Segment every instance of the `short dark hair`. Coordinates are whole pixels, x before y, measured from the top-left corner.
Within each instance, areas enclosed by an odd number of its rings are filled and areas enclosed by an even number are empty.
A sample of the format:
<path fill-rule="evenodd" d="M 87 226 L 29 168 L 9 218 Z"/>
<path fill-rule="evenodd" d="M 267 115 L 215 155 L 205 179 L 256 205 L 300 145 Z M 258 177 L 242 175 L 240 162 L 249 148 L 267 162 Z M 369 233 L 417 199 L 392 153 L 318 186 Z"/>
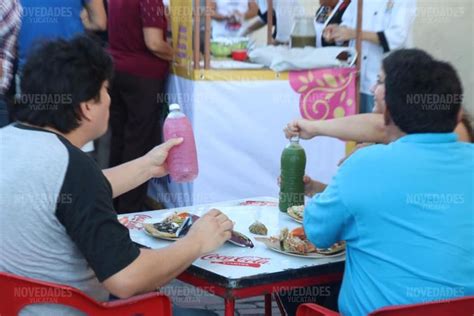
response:
<path fill-rule="evenodd" d="M 82 116 L 79 103 L 93 99 L 100 100 L 100 91 L 104 82 L 111 79 L 113 72 L 113 65 L 111 57 L 106 53 L 97 41 L 85 35 L 81 35 L 70 40 L 59 39 L 40 43 L 28 59 L 22 71 L 21 80 L 21 95 L 14 108 L 15 116 L 19 121 L 42 127 L 51 127 L 63 133 L 67 133 L 79 127 Z"/>
<path fill-rule="evenodd" d="M 386 75 L 385 84 L 385 100 L 387 108 L 394 123 L 404 132 L 408 134 L 419 133 L 440 133 L 453 132 L 457 124 L 457 116 L 462 104 L 463 88 L 456 70 L 448 63 L 437 61 L 424 51 L 417 49 L 406 49 L 393 52 L 383 60 L 383 69 Z"/>

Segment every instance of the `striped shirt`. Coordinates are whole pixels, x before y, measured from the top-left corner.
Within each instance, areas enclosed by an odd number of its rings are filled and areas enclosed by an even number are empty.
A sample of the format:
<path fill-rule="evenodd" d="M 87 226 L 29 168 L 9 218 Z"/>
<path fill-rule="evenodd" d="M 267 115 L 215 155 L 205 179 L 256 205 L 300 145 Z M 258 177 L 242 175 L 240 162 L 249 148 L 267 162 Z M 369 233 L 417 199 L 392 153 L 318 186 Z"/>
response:
<path fill-rule="evenodd" d="M 9 87 L 13 73 L 13 63 L 16 53 L 16 41 L 20 29 L 22 10 L 18 0 L 2 0 L 0 4 L 0 68 L 0 94 L 3 94 Z"/>

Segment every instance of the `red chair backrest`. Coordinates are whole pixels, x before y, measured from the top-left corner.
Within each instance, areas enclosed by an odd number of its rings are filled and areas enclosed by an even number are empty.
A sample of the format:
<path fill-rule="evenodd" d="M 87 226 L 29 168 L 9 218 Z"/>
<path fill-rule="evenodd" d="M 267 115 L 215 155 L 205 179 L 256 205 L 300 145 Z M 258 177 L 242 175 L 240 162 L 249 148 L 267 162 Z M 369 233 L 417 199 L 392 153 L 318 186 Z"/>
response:
<path fill-rule="evenodd" d="M 474 296 L 465 297 L 442 301 L 424 303 L 420 304 L 394 306 L 386 307 L 377 310 L 369 314 L 369 316 L 448 316 L 474 316 Z M 340 314 L 315 304 L 303 304 L 298 307 L 297 316 L 336 316 Z"/>
<path fill-rule="evenodd" d="M 0 315 L 17 315 L 24 306 L 35 304 L 60 304 L 75 308 L 89 315 L 109 315 L 113 316 L 126 315 L 153 315 L 172 316 L 171 303 L 168 297 L 159 293 L 150 293 L 133 297 L 129 299 L 110 302 L 98 302 L 83 293 L 77 289 L 72 287 L 32 279 L 25 277 L 9 274 L 4 272 L 0 272 Z"/>
<path fill-rule="evenodd" d="M 373 312 L 368 316 L 417 316 L 421 315 L 438 316 L 474 316 L 474 296 L 470 296 L 442 301 L 431 302 L 419 304 L 396 306 L 384 307 Z"/>
<path fill-rule="evenodd" d="M 299 316 L 336 316 L 340 315 L 340 314 L 334 311 L 328 309 L 316 304 L 310 303 L 305 303 L 307 304 L 302 304 L 298 306 L 297 312 L 296 315 Z"/>

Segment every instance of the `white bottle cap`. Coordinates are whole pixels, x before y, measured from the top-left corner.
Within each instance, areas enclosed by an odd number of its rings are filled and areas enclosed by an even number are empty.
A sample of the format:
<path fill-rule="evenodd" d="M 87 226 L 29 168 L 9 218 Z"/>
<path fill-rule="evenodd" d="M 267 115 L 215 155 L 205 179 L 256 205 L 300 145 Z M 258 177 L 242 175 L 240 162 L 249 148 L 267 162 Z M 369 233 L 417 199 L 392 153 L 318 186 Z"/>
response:
<path fill-rule="evenodd" d="M 180 105 L 175 103 L 169 105 L 169 110 L 171 111 L 180 110 Z"/>

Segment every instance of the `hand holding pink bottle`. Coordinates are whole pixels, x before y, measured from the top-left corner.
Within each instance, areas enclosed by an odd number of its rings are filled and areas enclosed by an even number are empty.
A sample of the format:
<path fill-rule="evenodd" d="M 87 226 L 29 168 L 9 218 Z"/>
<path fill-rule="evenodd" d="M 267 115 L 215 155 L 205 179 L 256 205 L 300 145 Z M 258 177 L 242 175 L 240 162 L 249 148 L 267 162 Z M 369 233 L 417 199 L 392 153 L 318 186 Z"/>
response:
<path fill-rule="evenodd" d="M 169 173 L 174 182 L 189 182 L 194 180 L 198 174 L 198 167 L 197 154 L 194 136 L 191 123 L 186 116 L 182 113 L 179 104 L 171 104 L 169 107 L 170 111 L 164 123 L 164 142 L 172 138 L 183 138 L 183 142 L 179 145 L 172 148 L 169 153 L 167 160 Z"/>

